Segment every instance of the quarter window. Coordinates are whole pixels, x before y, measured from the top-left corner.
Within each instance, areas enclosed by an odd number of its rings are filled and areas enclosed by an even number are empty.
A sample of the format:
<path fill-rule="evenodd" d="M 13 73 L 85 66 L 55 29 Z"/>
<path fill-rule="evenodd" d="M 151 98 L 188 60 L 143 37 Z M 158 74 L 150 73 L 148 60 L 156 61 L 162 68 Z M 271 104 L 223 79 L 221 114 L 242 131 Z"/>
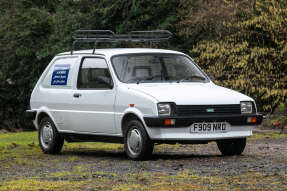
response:
<path fill-rule="evenodd" d="M 81 67 L 79 72 L 78 83 L 78 88 L 81 89 L 111 89 L 113 85 L 112 79 L 106 62 L 104 59 L 100 58 L 85 58 L 82 62 Z"/>
<path fill-rule="evenodd" d="M 44 87 L 49 88 L 71 88 L 72 84 L 73 77 L 72 73 L 73 73 L 74 64 L 76 61 L 77 57 L 70 57 L 66 58 L 60 58 L 56 59 L 52 65 L 44 78 L 42 83 Z"/>

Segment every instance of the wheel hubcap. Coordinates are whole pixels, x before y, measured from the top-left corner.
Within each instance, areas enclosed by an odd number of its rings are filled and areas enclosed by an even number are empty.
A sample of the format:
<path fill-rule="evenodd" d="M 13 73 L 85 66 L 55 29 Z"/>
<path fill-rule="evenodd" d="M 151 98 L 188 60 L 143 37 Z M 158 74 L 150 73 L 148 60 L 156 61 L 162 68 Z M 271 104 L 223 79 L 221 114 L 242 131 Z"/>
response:
<path fill-rule="evenodd" d="M 128 144 L 128 148 L 133 155 L 136 155 L 140 153 L 142 148 L 142 138 L 140 133 L 139 130 L 135 129 L 132 129 L 128 134 L 128 138 L 127 142 Z"/>
<path fill-rule="evenodd" d="M 53 130 L 51 124 L 48 122 L 44 124 L 41 134 L 41 139 L 42 145 L 46 148 L 52 143 L 53 139 Z"/>

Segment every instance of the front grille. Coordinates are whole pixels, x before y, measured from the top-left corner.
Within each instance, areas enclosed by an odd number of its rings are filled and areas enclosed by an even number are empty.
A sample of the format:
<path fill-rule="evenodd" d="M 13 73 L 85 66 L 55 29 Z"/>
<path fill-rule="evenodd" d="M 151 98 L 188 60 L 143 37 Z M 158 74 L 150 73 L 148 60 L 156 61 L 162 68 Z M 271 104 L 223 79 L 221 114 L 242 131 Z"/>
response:
<path fill-rule="evenodd" d="M 177 105 L 176 108 L 176 114 L 179 116 L 198 115 L 216 115 L 235 114 L 241 114 L 241 111 L 240 104 L 226 104 L 224 105 Z"/>

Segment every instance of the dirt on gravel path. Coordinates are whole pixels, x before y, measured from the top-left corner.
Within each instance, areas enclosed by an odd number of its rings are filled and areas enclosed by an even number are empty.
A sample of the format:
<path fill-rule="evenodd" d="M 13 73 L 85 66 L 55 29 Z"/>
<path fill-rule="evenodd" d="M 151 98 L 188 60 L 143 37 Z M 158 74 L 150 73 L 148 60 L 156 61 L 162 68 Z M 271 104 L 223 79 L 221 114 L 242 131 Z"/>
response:
<path fill-rule="evenodd" d="M 46 155 L 42 154 L 37 144 L 33 142 L 29 145 L 21 150 L 22 145 L 15 143 L 14 148 L 12 143 L 6 146 L 0 161 L 0 190 L 25 190 L 27 184 L 31 190 L 143 190 L 228 190 L 232 189 L 239 190 L 287 190 L 287 136 L 268 135 L 260 135 L 248 140 L 247 146 L 242 156 L 222 157 L 215 143 L 210 143 L 206 145 L 160 145 L 155 147 L 155 151 L 153 157 L 147 161 L 132 161 L 127 158 L 123 152 L 121 145 L 113 144 L 91 144 L 87 143 L 79 144 L 66 144 L 61 155 Z"/>

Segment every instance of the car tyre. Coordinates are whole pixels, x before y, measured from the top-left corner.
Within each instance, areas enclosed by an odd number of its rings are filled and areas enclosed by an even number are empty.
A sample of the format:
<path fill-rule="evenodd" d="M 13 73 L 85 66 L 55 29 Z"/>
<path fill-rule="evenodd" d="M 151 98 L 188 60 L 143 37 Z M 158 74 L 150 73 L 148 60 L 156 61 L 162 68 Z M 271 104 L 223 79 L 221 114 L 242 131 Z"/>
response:
<path fill-rule="evenodd" d="M 124 147 L 126 155 L 133 160 L 141 160 L 148 159 L 152 154 L 154 146 L 154 143 L 149 139 L 148 135 L 141 122 L 137 120 L 130 120 L 126 125 L 124 139 Z"/>
<path fill-rule="evenodd" d="M 217 141 L 217 145 L 219 149 L 222 154 L 222 155 L 229 156 L 237 155 L 241 155 L 245 148 L 246 144 L 246 138 L 241 138 L 237 139 L 233 139 L 221 140 Z"/>
<path fill-rule="evenodd" d="M 48 117 L 43 117 L 45 118 L 41 119 L 38 134 L 39 144 L 43 152 L 47 154 L 56 154 L 60 153 L 64 143 L 64 140 L 58 132 L 52 120 Z"/>

